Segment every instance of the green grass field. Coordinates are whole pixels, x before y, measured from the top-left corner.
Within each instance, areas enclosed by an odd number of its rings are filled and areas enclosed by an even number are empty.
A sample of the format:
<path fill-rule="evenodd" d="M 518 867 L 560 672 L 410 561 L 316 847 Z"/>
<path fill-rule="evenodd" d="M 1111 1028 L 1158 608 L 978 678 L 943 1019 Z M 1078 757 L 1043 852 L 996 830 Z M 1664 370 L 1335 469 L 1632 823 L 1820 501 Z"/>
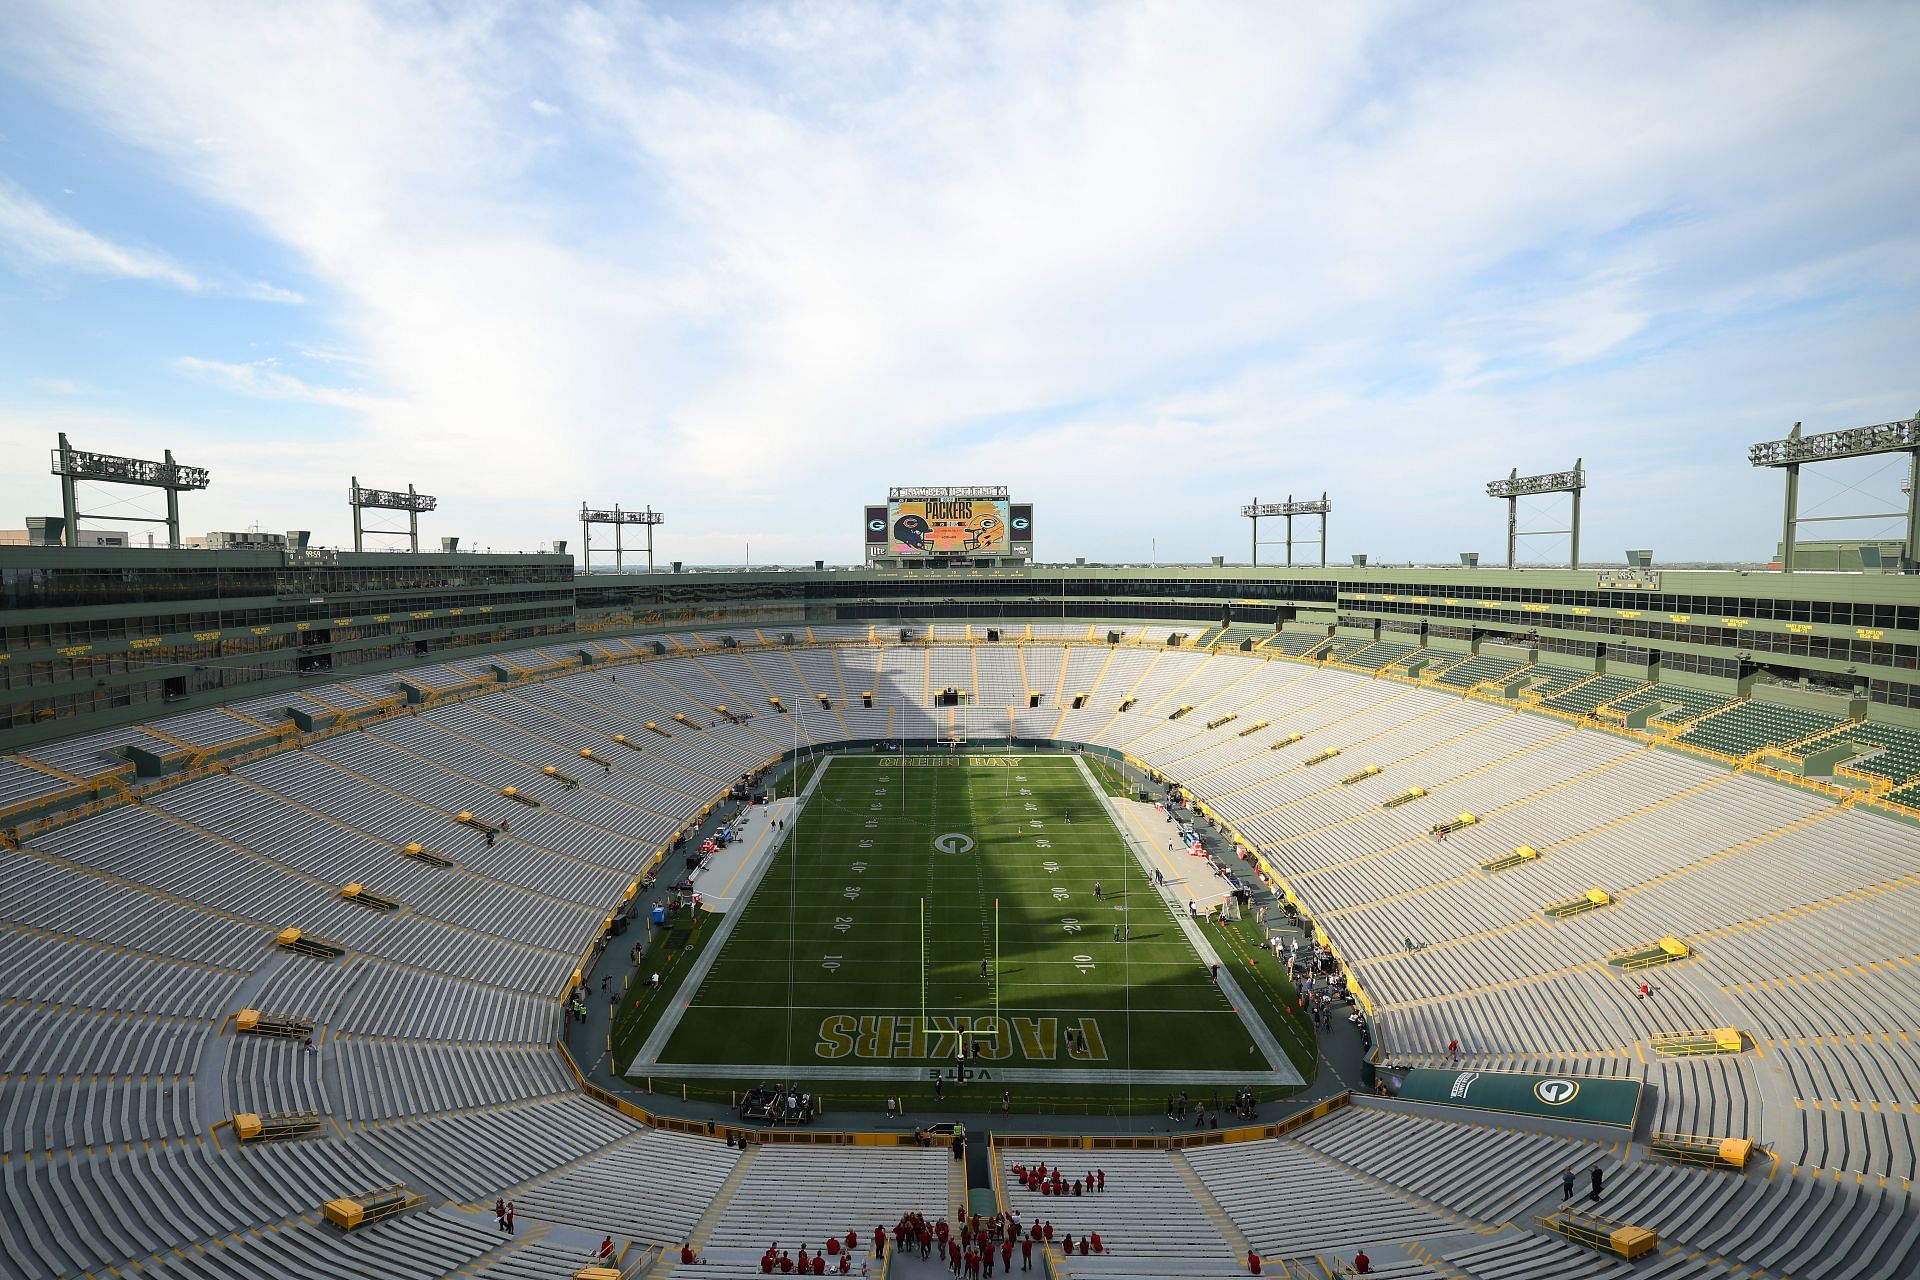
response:
<path fill-rule="evenodd" d="M 1265 1059 L 1069 756 L 906 758 L 876 754 L 835 759 L 696 992 L 676 994 L 686 1006 L 656 1063 L 633 1063 L 634 1075 L 674 1077 L 676 1064 L 738 1065 L 737 1078 L 810 1078 L 825 1067 L 887 1068 L 888 1079 L 925 1080 L 936 1066 L 952 1067 L 958 1030 L 981 1032 L 975 1068 L 1031 1083 L 1065 1069 L 1094 1070 L 1118 1084 L 1128 1071 L 1243 1072 L 1248 1083 L 1275 1083 Z"/>

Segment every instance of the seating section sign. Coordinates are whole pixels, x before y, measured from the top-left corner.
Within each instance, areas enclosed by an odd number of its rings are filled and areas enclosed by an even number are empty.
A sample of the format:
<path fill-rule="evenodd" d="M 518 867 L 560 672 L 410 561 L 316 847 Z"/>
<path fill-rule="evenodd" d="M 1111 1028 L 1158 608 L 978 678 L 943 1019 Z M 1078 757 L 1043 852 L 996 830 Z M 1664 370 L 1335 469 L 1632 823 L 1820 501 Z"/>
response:
<path fill-rule="evenodd" d="M 1540 1117 L 1632 1128 L 1643 1084 L 1635 1079 L 1568 1075 L 1542 1075 L 1493 1071 L 1382 1067 L 1378 1074 L 1389 1095 L 1409 1101 L 1476 1108 Z"/>

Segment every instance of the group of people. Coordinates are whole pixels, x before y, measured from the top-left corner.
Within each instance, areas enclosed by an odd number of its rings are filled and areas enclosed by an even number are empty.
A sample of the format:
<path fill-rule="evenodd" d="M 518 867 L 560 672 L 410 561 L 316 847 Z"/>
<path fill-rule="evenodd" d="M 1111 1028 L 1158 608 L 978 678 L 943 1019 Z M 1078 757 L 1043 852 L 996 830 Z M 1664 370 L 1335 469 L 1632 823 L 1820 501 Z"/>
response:
<path fill-rule="evenodd" d="M 860 1248 L 859 1235 L 850 1228 L 843 1239 L 830 1237 L 818 1252 L 810 1252 L 805 1242 L 800 1246 L 797 1256 L 781 1249 L 777 1241 L 773 1242 L 761 1257 L 759 1266 L 762 1274 L 791 1274 L 821 1276 L 832 1274 L 851 1275 L 854 1255 Z M 861 1265 L 861 1274 L 868 1274 L 864 1261 Z"/>
<path fill-rule="evenodd" d="M 1218 1126 L 1221 1107 L 1216 1094 L 1203 1102 L 1194 1102 L 1184 1089 L 1176 1095 L 1171 1093 L 1166 1100 L 1166 1116 L 1171 1121 L 1185 1123 L 1190 1108 L 1194 1112 L 1194 1129 L 1210 1129 Z M 1249 1118 L 1254 1114 L 1255 1105 L 1252 1090 L 1247 1088 L 1238 1092 L 1232 1104 L 1236 1117 Z"/>
<path fill-rule="evenodd" d="M 1278 934 L 1268 940 L 1276 958 L 1283 960 L 1294 983 L 1300 1008 L 1306 1011 L 1317 1029 L 1330 1030 L 1337 1019 L 1345 1018 L 1361 1035 L 1363 1054 L 1370 1051 L 1370 1029 L 1355 1000 L 1336 956 L 1325 946 L 1296 937 L 1283 942 Z"/>
<path fill-rule="evenodd" d="M 1604 1178 L 1601 1166 L 1596 1162 L 1591 1168 L 1589 1175 L 1591 1200 L 1597 1202 L 1602 1199 Z M 1569 1202 L 1574 1199 L 1575 1176 L 1572 1166 L 1567 1166 L 1562 1174 L 1562 1199 Z"/>
<path fill-rule="evenodd" d="M 1021 1163 L 1015 1163 L 1011 1170 L 1024 1188 L 1045 1196 L 1080 1196 L 1086 1194 L 1104 1192 L 1106 1184 L 1104 1170 L 1093 1170 L 1068 1182 L 1065 1173 L 1057 1166 L 1049 1170 L 1044 1162 L 1030 1168 Z"/>
<path fill-rule="evenodd" d="M 809 1122 L 816 1118 L 817 1104 L 811 1093 L 802 1091 L 793 1086 L 775 1083 L 761 1085 L 749 1091 L 741 1101 L 739 1111 L 741 1119 L 750 1123 L 796 1124 Z"/>
<path fill-rule="evenodd" d="M 895 1250 L 917 1248 L 923 1260 L 938 1254 L 955 1275 L 971 1280 L 994 1275 L 996 1262 L 1002 1272 L 1011 1272 L 1014 1253 L 1020 1253 L 1022 1271 L 1032 1270 L 1033 1251 L 1055 1241 L 1055 1230 L 1050 1220 L 1041 1220 L 1024 1227 L 1016 1213 L 998 1214 L 986 1218 L 967 1212 L 964 1205 L 957 1208 L 953 1226 L 944 1218 L 930 1224 L 921 1213 L 906 1214 L 892 1231 Z M 1059 1243 L 1066 1252 L 1083 1255 L 1106 1252 L 1097 1232 L 1086 1235 L 1077 1241 L 1067 1232 Z M 875 1239 L 876 1257 L 883 1253 L 884 1233 L 876 1228 Z"/>

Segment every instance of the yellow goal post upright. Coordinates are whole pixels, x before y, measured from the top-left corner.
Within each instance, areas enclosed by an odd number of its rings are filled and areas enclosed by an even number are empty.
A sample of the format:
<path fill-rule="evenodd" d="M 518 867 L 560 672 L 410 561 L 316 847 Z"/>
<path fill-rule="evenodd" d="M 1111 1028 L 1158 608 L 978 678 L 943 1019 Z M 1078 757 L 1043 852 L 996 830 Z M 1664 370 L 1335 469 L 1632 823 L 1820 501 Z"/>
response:
<path fill-rule="evenodd" d="M 970 1024 L 965 1030 L 956 1026 L 937 1027 L 932 1024 L 928 1007 L 927 988 L 929 972 L 926 898 L 920 898 L 920 1026 L 929 1057 L 939 1062 L 947 1055 L 935 1047 L 944 1037 L 955 1037 L 955 1053 L 964 1060 L 965 1053 L 975 1039 L 991 1042 L 998 1038 L 1006 1025 L 1001 1016 L 1000 959 L 1000 904 L 997 896 L 993 903 L 993 941 L 989 967 L 992 984 L 993 1015 L 991 1028 L 985 1029 Z"/>

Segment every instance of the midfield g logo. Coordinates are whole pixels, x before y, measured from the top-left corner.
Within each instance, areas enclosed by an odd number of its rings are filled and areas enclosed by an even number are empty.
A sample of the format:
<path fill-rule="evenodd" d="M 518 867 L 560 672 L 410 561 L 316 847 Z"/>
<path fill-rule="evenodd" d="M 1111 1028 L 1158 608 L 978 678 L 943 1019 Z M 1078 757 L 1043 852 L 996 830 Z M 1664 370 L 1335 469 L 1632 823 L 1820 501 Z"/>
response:
<path fill-rule="evenodd" d="M 934 848 L 939 852 L 956 855 L 971 852 L 976 846 L 975 838 L 963 833 L 946 833 L 935 837 L 932 842 Z"/>

